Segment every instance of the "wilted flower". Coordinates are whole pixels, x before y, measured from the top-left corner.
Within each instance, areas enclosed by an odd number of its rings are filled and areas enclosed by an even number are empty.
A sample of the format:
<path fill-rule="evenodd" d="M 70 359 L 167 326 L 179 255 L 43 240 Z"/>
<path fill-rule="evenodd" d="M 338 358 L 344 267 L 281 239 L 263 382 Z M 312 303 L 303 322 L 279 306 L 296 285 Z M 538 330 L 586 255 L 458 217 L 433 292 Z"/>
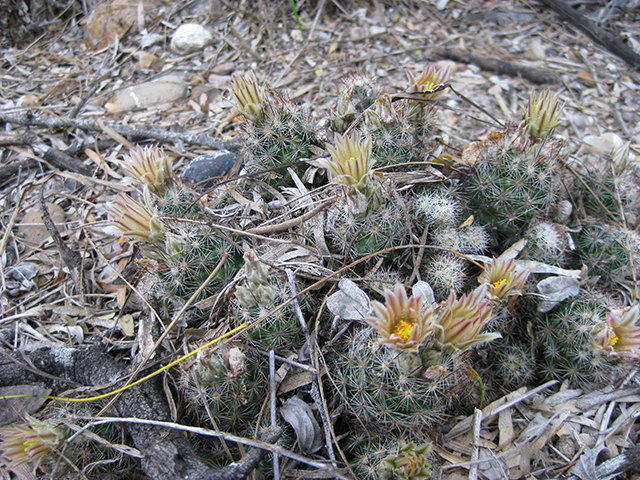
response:
<path fill-rule="evenodd" d="M 481 330 L 491 318 L 492 306 L 486 298 L 487 287 L 482 285 L 469 294 L 465 294 L 457 300 L 453 290 L 448 299 L 440 305 L 440 314 L 437 321 L 436 330 L 436 337 L 444 347 L 457 351 L 466 351 L 482 343 L 501 337 L 500 333 L 490 333 L 480 334 Z"/>
<path fill-rule="evenodd" d="M 378 467 L 378 475 L 381 480 L 387 480 L 395 478 L 399 478 L 405 480 L 420 480 L 432 478 L 431 475 L 432 470 L 431 465 L 428 460 L 428 455 L 432 448 L 431 443 L 425 443 L 418 446 L 413 443 L 399 445 L 399 451 L 397 455 L 390 455 L 382 459 Z"/>
<path fill-rule="evenodd" d="M 530 95 L 528 109 L 525 115 L 526 128 L 530 137 L 534 142 L 547 136 L 559 123 L 559 118 L 564 106 L 559 103 L 557 96 L 553 96 L 547 88 L 538 97 L 533 91 Z"/>
<path fill-rule="evenodd" d="M 26 414 L 28 424 L 17 425 L 0 428 L 0 449 L 2 456 L 10 462 L 7 466 L 8 470 L 27 462 L 34 462 L 34 471 L 43 460 L 45 456 L 61 446 L 67 437 L 67 432 L 65 428 L 61 427 L 54 427 L 47 423 L 38 420 Z"/>
<path fill-rule="evenodd" d="M 366 126 L 373 130 L 379 129 L 386 125 L 394 125 L 398 120 L 398 115 L 393 106 L 391 98 L 387 95 L 381 95 L 376 101 L 365 113 L 365 121 Z"/>
<path fill-rule="evenodd" d="M 148 188 L 151 193 L 157 194 L 161 194 L 165 191 L 166 187 L 172 183 L 173 179 L 173 173 L 171 161 L 160 148 L 148 146 L 143 148 L 138 145 L 135 149 L 131 150 L 129 155 L 124 155 L 124 162 L 120 163 L 126 173 L 140 184 Z"/>
<path fill-rule="evenodd" d="M 494 258 L 492 262 L 478 278 L 479 283 L 487 285 L 489 297 L 501 300 L 514 295 L 520 295 L 523 287 L 527 279 L 531 272 L 531 268 L 518 269 L 514 258 L 500 258 Z"/>
<path fill-rule="evenodd" d="M 607 313 L 607 319 L 597 324 L 591 333 L 593 345 L 600 350 L 613 354 L 617 354 L 624 357 L 640 358 L 640 327 L 638 323 L 640 320 L 640 304 L 636 304 L 632 307 L 627 309 L 616 309 Z"/>
<path fill-rule="evenodd" d="M 355 132 L 351 134 L 343 136 L 339 134 L 335 134 L 335 147 L 331 146 L 327 147 L 331 155 L 331 160 L 327 159 L 320 159 L 319 163 L 333 174 L 335 183 L 350 186 L 354 186 L 360 190 L 365 187 L 372 173 L 372 169 L 373 161 L 370 160 L 372 148 L 372 141 L 370 136 L 366 136 L 362 141 L 359 141 Z"/>
<path fill-rule="evenodd" d="M 252 71 L 242 76 L 234 76 L 230 82 L 230 91 L 236 101 L 236 106 L 247 119 L 252 122 L 257 122 L 263 118 L 263 111 L 264 88 L 259 86 L 255 75 Z"/>
<path fill-rule="evenodd" d="M 405 289 L 401 284 L 396 284 L 394 290 L 385 289 L 385 304 L 375 301 L 371 302 L 376 315 L 367 317 L 363 319 L 383 337 L 380 343 L 390 345 L 401 350 L 405 350 L 417 352 L 419 346 L 427 336 L 435 331 L 434 316 L 435 307 L 425 302 L 421 296 L 415 296 L 407 297 Z"/>
<path fill-rule="evenodd" d="M 407 71 L 407 74 L 410 85 L 407 89 L 408 92 L 415 93 L 432 92 L 430 93 L 426 93 L 421 98 L 429 99 L 433 99 L 440 95 L 446 86 L 450 83 L 452 79 L 450 75 L 450 67 L 443 68 L 439 68 L 430 63 L 424 69 L 421 75 L 416 79 L 411 72 Z"/>
<path fill-rule="evenodd" d="M 119 193 L 116 199 L 107 205 L 107 210 L 111 219 L 113 224 L 104 229 L 105 233 L 125 236 L 129 239 L 135 241 L 141 241 L 158 244 L 164 241 L 165 235 L 165 227 L 159 218 L 157 210 L 151 204 L 147 191 L 145 191 L 144 200 L 144 204 L 139 203 L 129 196 L 125 194 Z"/>
<path fill-rule="evenodd" d="M 268 283 L 269 279 L 269 270 L 259 259 L 255 250 L 249 249 L 244 255 L 246 278 L 245 284 L 237 286 L 235 294 L 239 304 L 245 308 L 253 308 L 262 306 L 270 308 L 279 296 L 278 290 L 272 285 Z"/>

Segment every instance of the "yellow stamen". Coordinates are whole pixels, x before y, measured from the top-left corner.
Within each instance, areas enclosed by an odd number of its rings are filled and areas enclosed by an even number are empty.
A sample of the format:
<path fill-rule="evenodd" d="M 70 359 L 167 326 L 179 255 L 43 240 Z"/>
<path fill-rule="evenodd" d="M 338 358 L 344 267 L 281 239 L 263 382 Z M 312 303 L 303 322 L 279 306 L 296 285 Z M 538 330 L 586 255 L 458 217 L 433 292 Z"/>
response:
<path fill-rule="evenodd" d="M 351 162 L 355 162 L 359 159 L 354 158 L 356 157 L 351 157 L 350 160 Z"/>
<path fill-rule="evenodd" d="M 408 340 L 414 328 L 414 324 L 412 324 L 402 319 L 396 326 L 393 333 L 399 337 L 405 342 Z"/>
<path fill-rule="evenodd" d="M 614 332 L 608 342 L 609 346 L 615 346 L 619 339 L 619 338 Z"/>
<path fill-rule="evenodd" d="M 500 288 L 502 286 L 507 283 L 507 279 L 502 279 L 493 283 L 492 284 L 496 289 Z"/>

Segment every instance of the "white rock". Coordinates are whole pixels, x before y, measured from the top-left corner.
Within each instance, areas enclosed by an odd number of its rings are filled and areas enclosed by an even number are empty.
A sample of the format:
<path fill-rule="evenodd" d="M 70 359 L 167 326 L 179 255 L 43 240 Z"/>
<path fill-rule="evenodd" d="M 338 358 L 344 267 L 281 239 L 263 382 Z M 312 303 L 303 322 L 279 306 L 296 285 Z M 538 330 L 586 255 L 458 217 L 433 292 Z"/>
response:
<path fill-rule="evenodd" d="M 179 54 L 189 54 L 203 49 L 213 42 L 213 34 L 206 28 L 198 24 L 182 24 L 175 32 L 171 41 L 171 47 L 173 51 Z"/>
<path fill-rule="evenodd" d="M 611 153 L 614 149 L 619 148 L 625 143 L 620 136 L 612 132 L 608 132 L 598 136 L 591 135 L 583 137 L 583 143 L 585 144 L 585 148 L 587 152 L 599 155 Z"/>

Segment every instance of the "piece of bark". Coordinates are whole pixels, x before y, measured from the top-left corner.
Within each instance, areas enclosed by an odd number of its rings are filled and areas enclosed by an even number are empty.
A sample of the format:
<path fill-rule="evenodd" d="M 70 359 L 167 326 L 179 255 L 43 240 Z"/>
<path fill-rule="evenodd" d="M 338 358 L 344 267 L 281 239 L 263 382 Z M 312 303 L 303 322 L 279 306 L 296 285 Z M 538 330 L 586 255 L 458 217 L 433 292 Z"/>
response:
<path fill-rule="evenodd" d="M 25 354 L 31 364 L 30 368 L 23 367 L 20 355 L 3 351 L 0 357 L 0 387 L 29 383 L 48 387 L 58 391 L 68 387 L 67 380 L 89 386 L 109 385 L 126 375 L 127 370 L 100 347 L 74 348 L 44 347 Z M 221 470 L 212 470 L 198 457 L 183 433 L 175 430 L 143 424 L 127 424 L 128 431 L 137 449 L 143 454 L 142 468 L 147 475 L 156 480 L 241 480 L 256 467 L 267 452 L 259 449 L 251 450 L 239 461 Z M 121 416 L 167 421 L 171 421 L 171 415 L 159 375 L 124 391 L 114 406 Z M 262 440 L 273 444 L 281 434 L 281 430 L 270 429 L 266 431 Z M 46 373 L 46 377 L 38 375 L 37 370 Z M 118 385 L 109 387 L 114 390 Z M 60 378 L 56 381 L 52 376 Z"/>
<path fill-rule="evenodd" d="M 595 43 L 601 45 L 609 51 L 623 60 L 628 64 L 636 69 L 640 69 L 640 56 L 610 31 L 601 28 L 589 19 L 561 0 L 540 0 L 543 4 L 547 6 L 557 13 L 565 17 L 577 28 L 581 31 Z"/>
<path fill-rule="evenodd" d="M 0 147 L 4 146 L 21 145 L 31 145 L 36 142 L 38 138 L 36 134 L 30 131 L 27 131 L 23 133 L 8 132 L 4 132 L 0 133 Z"/>
<path fill-rule="evenodd" d="M 37 168 L 40 164 L 39 162 L 31 158 L 27 158 L 7 165 L 0 166 L 0 186 L 2 187 L 7 184 L 16 176 L 20 174 L 24 174 L 29 170 Z"/>
<path fill-rule="evenodd" d="M 518 65 L 514 63 L 501 60 L 494 58 L 476 55 L 459 49 L 445 47 L 443 48 L 435 48 L 430 53 L 437 57 L 445 59 L 453 60 L 460 63 L 475 64 L 483 70 L 505 75 L 521 77 L 535 84 L 559 84 L 563 81 L 559 76 L 553 73 L 528 67 Z"/>
<path fill-rule="evenodd" d="M 75 158 L 70 156 L 63 152 L 52 147 L 49 147 L 42 145 L 40 149 L 36 148 L 36 151 L 43 151 L 43 159 L 56 168 L 62 171 L 70 171 L 91 177 L 93 172 L 81 162 Z"/>

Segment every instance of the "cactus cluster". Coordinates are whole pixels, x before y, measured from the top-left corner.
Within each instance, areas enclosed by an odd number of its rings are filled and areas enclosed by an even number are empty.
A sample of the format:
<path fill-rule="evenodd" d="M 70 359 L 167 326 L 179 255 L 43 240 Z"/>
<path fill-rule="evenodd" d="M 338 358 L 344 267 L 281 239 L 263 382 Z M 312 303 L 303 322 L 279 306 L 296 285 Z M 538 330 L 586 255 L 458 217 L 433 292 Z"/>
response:
<path fill-rule="evenodd" d="M 299 317 L 304 316 L 332 367 L 325 395 L 334 405 L 340 402 L 349 416 L 341 433 L 352 442 L 346 449 L 352 467 L 362 479 L 418 479 L 430 476 L 429 436 L 433 422 L 445 412 L 462 413 L 492 396 L 540 379 L 564 379 L 582 387 L 596 384 L 624 370 L 624 359 L 640 355 L 639 308 L 624 309 L 618 289 L 623 285 L 633 292 L 640 262 L 640 238 L 636 230 L 639 181 L 623 153 L 616 152 L 610 177 L 584 174 L 582 181 L 571 178 L 576 168 L 567 168 L 561 141 L 553 137 L 563 106 L 551 93 L 532 94 L 521 126 L 510 125 L 474 145 L 473 161 L 431 175 L 443 162 L 427 165 L 436 154 L 438 97 L 451 81 L 451 70 L 429 66 L 396 95 L 383 94 L 373 79 L 360 74 L 349 77 L 340 91 L 328 122 L 314 125 L 306 111 L 258 81 L 253 73 L 234 77 L 229 90 L 241 115 L 245 158 L 242 179 L 208 193 L 209 205 L 173 174 L 170 160 L 158 149 L 137 149 L 123 162 L 123 169 L 142 189 L 138 200 L 120 195 L 109 207 L 112 224 L 108 230 L 140 244 L 150 287 L 146 289 L 172 315 L 219 266 L 218 272 L 197 300 L 216 295 L 218 317 L 226 327 L 251 324 L 239 340 L 200 353 L 194 363 L 180 367 L 179 380 L 189 411 L 202 418 L 205 407 L 221 429 L 248 436 L 264 423 L 261 414 L 268 384 L 267 352 L 275 351 L 281 358 L 311 353 Z M 310 252 L 300 264 L 297 280 L 325 278 L 327 269 L 345 268 L 343 275 L 359 280 L 367 303 L 350 297 L 338 311 L 352 321 L 343 328 L 312 307 L 311 295 L 333 294 L 325 284 L 291 302 L 293 288 L 280 264 L 293 265 L 290 247 Z M 557 266 L 581 271 L 592 289 L 538 312 L 538 296 L 530 295 L 538 282 Z M 216 206 L 228 213 L 225 235 L 212 225 Z M 305 214 L 324 202 L 327 207 L 297 224 L 294 215 Z M 191 311 L 191 317 L 205 325 L 208 312 Z M 274 260 L 274 244 L 283 244 L 282 262 Z M 337 336 L 324 348 L 325 332 L 341 330 Z M 234 204 L 240 190 L 250 195 L 242 205 Z M 284 220 L 286 228 L 276 229 L 275 218 Z M 414 284 L 414 295 L 408 295 L 404 285 Z M 510 247 L 523 238 L 527 243 L 516 249 Z M 274 226 L 272 239 L 262 234 Z M 362 311 L 371 298 L 372 311 Z"/>
<path fill-rule="evenodd" d="M 244 126 L 246 167 L 255 172 L 268 171 L 262 178 L 275 181 L 279 178 L 288 178 L 285 166 L 313 157 L 310 147 L 320 147 L 321 144 L 307 112 L 266 86 L 259 85 L 253 72 L 247 75 L 234 77 L 229 88 L 238 108 L 245 118 L 246 122 Z"/>

